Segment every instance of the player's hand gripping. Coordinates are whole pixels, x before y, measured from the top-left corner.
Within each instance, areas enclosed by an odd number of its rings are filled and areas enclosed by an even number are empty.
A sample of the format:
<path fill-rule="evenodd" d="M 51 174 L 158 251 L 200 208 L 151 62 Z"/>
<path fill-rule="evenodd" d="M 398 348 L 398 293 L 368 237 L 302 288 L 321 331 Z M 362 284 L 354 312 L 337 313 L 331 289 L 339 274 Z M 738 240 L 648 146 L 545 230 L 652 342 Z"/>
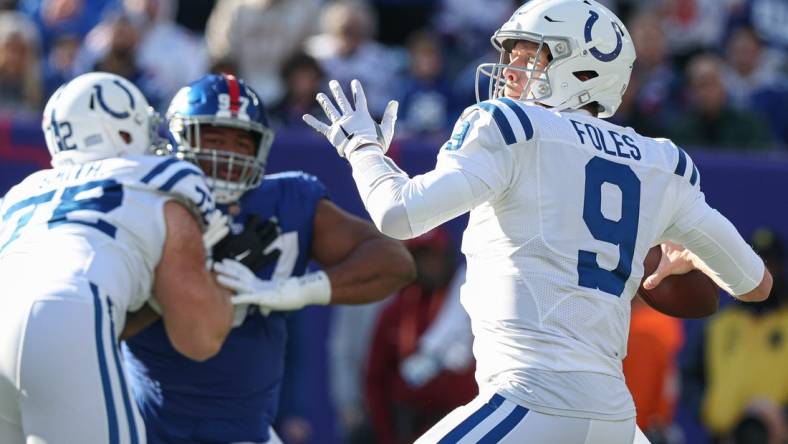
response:
<path fill-rule="evenodd" d="M 213 247 L 213 258 L 216 263 L 226 258 L 230 258 L 241 262 L 253 271 L 258 272 L 271 263 L 276 262 L 282 251 L 273 245 L 280 233 L 279 225 L 276 219 L 272 218 L 264 222 L 260 222 L 258 216 L 252 214 L 247 217 L 243 231 L 237 234 L 231 234 L 225 237 Z"/>
<path fill-rule="evenodd" d="M 351 88 L 354 100 L 354 106 L 352 107 L 336 79 L 329 82 L 329 87 L 339 108 L 338 112 L 328 97 L 323 93 L 317 94 L 316 98 L 330 121 L 330 125 L 325 124 L 310 114 L 305 114 L 302 119 L 314 129 L 324 135 L 337 150 L 340 156 L 346 158 L 355 150 L 362 147 L 372 145 L 377 146 L 385 153 L 388 149 L 394 134 L 394 128 L 397 116 L 398 102 L 390 100 L 379 124 L 372 118 L 368 110 L 366 97 L 360 82 L 354 79 L 351 83 Z"/>
<path fill-rule="evenodd" d="M 323 271 L 315 272 L 299 277 L 291 277 L 286 279 L 264 280 L 257 278 L 254 273 L 242 264 L 231 259 L 227 259 L 214 265 L 214 270 L 217 274 L 217 279 L 220 284 L 235 291 L 236 295 L 232 299 L 232 304 L 256 304 L 260 306 L 264 314 L 273 311 L 281 311 L 296 310 L 308 305 L 322 305 L 330 303 L 331 294 L 331 286 L 328 276 Z"/>
<path fill-rule="evenodd" d="M 647 291 L 657 287 L 663 279 L 671 275 L 679 275 L 684 274 L 696 268 L 694 260 L 696 256 L 681 245 L 668 241 L 661 244 L 662 256 L 656 270 L 644 280 L 643 286 Z"/>
<path fill-rule="evenodd" d="M 220 210 L 217 209 L 207 215 L 205 229 L 203 235 L 203 242 L 206 250 L 210 251 L 212 247 L 222 240 L 229 232 L 229 217 L 223 214 Z"/>

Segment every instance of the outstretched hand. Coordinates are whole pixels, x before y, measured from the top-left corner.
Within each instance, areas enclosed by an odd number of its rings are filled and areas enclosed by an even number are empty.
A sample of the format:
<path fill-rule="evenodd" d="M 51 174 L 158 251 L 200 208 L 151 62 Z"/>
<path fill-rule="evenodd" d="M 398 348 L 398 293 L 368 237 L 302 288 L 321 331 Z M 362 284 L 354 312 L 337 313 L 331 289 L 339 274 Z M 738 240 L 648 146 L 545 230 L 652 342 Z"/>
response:
<path fill-rule="evenodd" d="M 354 103 L 352 107 L 340 85 L 336 80 L 330 80 L 329 85 L 339 110 L 333 104 L 329 98 L 323 93 L 317 94 L 316 99 L 321 106 L 329 120 L 331 124 L 326 124 L 309 114 L 303 115 L 303 120 L 311 127 L 325 136 L 336 149 L 339 155 L 346 158 L 356 149 L 366 146 L 377 146 L 385 153 L 388 149 L 392 139 L 397 116 L 398 102 L 391 100 L 385 109 L 380 125 L 373 119 L 368 110 L 366 97 L 360 82 L 354 79 L 351 83 L 351 87 Z"/>

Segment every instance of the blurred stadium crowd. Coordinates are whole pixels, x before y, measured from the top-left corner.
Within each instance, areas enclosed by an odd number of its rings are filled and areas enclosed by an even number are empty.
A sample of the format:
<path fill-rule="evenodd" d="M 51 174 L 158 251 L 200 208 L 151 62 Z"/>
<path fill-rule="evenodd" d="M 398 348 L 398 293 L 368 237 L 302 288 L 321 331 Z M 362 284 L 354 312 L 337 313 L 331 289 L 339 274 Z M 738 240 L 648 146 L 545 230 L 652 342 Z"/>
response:
<path fill-rule="evenodd" d="M 521 2 L 508 0 L 0 0 L 0 122 L 23 119 L 38 121 L 45 100 L 62 82 L 93 69 L 119 74 L 133 81 L 161 113 L 178 88 L 207 72 L 232 72 L 245 79 L 264 99 L 276 129 L 311 132 L 300 119 L 304 112 L 320 114 L 314 98 L 330 79 L 363 81 L 372 113 L 380 113 L 391 97 L 401 102 L 397 134 L 400 139 L 435 140 L 436 151 L 462 109 L 474 102 L 475 66 L 498 58 L 488 41 L 491 34 Z M 470 333 L 456 294 L 463 272 L 452 237 L 439 229 L 408 243 L 419 268 L 419 280 L 382 305 L 334 309 L 327 349 L 313 354 L 293 352 L 288 359 L 290 388 L 284 391 L 278 430 L 287 443 L 405 443 L 448 412 L 475 397 Z M 624 101 L 612 120 L 648 136 L 667 137 L 684 146 L 733 151 L 787 151 L 788 136 L 788 0 L 601 0 L 626 22 L 639 54 Z M 774 293 L 767 303 L 746 306 L 731 304 L 706 323 L 689 325 L 701 333 L 685 336 L 686 323 L 662 316 L 636 301 L 625 373 L 638 407 L 638 422 L 654 443 L 706 442 L 783 444 L 788 441 L 788 288 L 785 284 L 785 247 L 776 230 L 757 230 L 751 240 L 775 275 Z M 328 366 L 331 406 L 316 406 L 310 381 L 316 359 Z M 299 324 L 306 318 L 293 317 L 292 349 L 321 349 Z M 688 412 L 687 424 L 674 424 L 676 409 Z M 315 417 L 331 420 L 331 430 L 313 423 Z"/>
<path fill-rule="evenodd" d="M 344 83 L 357 76 L 366 87 L 373 112 L 380 112 L 390 97 L 401 101 L 400 135 L 444 134 L 462 109 L 472 103 L 477 63 L 497 58 L 487 39 L 520 2 L 509 0 L 371 0 L 364 2 L 307 0 L 2 0 L 0 18 L 0 111 L 39 111 L 48 95 L 63 82 L 80 73 L 98 69 L 123 75 L 138 85 L 158 108 L 163 107 L 182 84 L 208 71 L 231 71 L 241 76 L 260 93 L 280 126 L 302 126 L 300 115 L 314 106 L 314 95 L 328 79 L 335 78 Z M 783 105 L 788 98 L 788 26 L 788 7 L 783 0 L 610 0 L 602 1 L 627 22 L 639 56 L 624 102 L 614 120 L 649 136 L 670 137 L 680 144 L 744 150 L 784 149 L 788 143 L 788 112 Z"/>

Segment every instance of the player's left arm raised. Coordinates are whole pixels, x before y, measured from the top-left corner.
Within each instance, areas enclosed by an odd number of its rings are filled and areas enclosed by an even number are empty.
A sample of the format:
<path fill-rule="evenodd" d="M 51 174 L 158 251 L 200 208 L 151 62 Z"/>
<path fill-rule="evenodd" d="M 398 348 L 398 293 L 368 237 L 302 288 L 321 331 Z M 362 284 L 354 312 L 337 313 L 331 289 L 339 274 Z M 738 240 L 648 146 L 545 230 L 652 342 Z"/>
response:
<path fill-rule="evenodd" d="M 513 176 L 511 153 L 506 149 L 496 149 L 505 142 L 490 112 L 482 112 L 475 106 L 467 109 L 456 125 L 452 140 L 463 146 L 463 153 L 450 152 L 456 149 L 442 150 L 435 169 L 424 174 L 411 178 L 385 155 L 393 137 L 398 102 L 392 100 L 387 107 L 379 125 L 369 114 L 363 89 L 358 80 L 352 80 L 353 106 L 348 100 L 338 82 L 332 79 L 329 85 L 339 110 L 324 93 L 319 93 L 317 99 L 330 121 L 329 125 L 308 114 L 302 116 L 305 122 L 328 139 L 340 156 L 348 159 L 353 171 L 353 177 L 364 205 L 378 229 L 388 236 L 399 239 L 408 239 L 416 237 L 443 223 L 467 212 L 476 206 L 504 192 Z"/>
<path fill-rule="evenodd" d="M 400 242 L 384 236 L 370 223 L 346 212 L 324 198 L 318 205 L 314 220 L 314 233 L 312 249 L 312 257 L 323 266 L 331 284 L 331 304 L 360 304 L 380 300 L 413 280 L 416 274 L 415 264 L 409 252 Z"/>

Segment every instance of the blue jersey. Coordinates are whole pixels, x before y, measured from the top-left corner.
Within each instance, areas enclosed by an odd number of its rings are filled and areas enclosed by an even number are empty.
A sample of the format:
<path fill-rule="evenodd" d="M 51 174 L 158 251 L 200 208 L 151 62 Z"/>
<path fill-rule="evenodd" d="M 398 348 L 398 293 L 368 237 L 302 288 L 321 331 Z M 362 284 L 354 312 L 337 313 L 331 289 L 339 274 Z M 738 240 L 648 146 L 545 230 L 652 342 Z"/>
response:
<path fill-rule="evenodd" d="M 232 329 L 219 353 L 205 362 L 196 362 L 182 356 L 170 344 L 160 320 L 128 341 L 124 350 L 135 395 L 148 430 L 149 442 L 223 442 L 246 441 L 263 442 L 268 439 L 268 428 L 275 419 L 283 375 L 286 340 L 286 312 L 273 312 L 264 317 L 255 306 L 248 306 L 237 327 Z M 281 251 L 280 258 L 257 275 L 261 278 L 296 276 L 304 274 L 311 254 L 314 217 L 317 205 L 325 195 L 325 188 L 315 177 L 302 173 L 283 173 L 266 177 L 261 186 L 246 193 L 240 201 L 242 211 L 234 220 L 236 226 L 242 226 L 249 214 L 257 214 L 263 221 L 275 215 L 281 228 L 281 234 L 276 241 Z"/>

